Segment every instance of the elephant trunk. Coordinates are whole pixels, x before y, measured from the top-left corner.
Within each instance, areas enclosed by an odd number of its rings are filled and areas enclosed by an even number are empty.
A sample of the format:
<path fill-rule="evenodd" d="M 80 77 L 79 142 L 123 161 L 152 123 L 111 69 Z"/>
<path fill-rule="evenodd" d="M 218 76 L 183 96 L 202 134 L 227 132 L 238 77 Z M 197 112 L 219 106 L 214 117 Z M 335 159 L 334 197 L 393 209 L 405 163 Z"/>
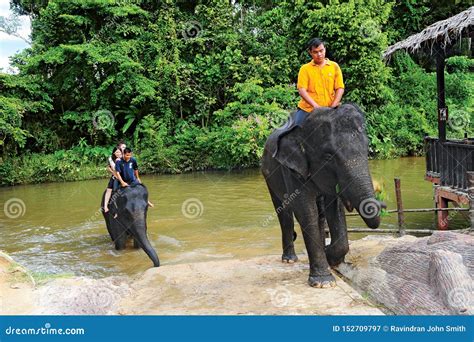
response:
<path fill-rule="evenodd" d="M 370 175 L 367 162 L 364 163 L 367 165 L 362 165 L 363 161 L 358 161 L 358 167 L 354 167 L 354 163 L 351 164 L 352 166 L 350 170 L 346 170 L 346 182 L 342 182 L 342 192 L 341 197 L 347 208 L 348 206 L 356 209 L 368 227 L 374 229 L 379 227 L 380 223 L 380 213 L 385 204 L 377 200 L 374 193 L 373 184 Z"/>
<path fill-rule="evenodd" d="M 158 256 L 156 252 L 152 246 L 148 238 L 146 233 L 147 229 L 146 222 L 141 220 L 139 222 L 135 221 L 134 226 L 133 234 L 135 239 L 136 239 L 140 246 L 145 252 L 153 262 L 154 267 L 160 267 L 160 262 Z"/>

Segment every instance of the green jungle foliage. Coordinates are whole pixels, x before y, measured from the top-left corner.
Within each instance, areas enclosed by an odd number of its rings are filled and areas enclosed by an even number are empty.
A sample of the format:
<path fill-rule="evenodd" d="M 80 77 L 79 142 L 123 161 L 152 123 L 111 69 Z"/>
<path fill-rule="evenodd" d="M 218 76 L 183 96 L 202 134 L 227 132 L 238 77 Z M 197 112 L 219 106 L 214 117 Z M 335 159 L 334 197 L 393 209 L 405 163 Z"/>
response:
<path fill-rule="evenodd" d="M 124 139 L 134 149 L 142 172 L 180 172 L 217 168 L 258 167 L 266 139 L 273 129 L 284 123 L 290 111 L 295 109 L 299 97 L 295 87 L 299 66 L 310 61 L 304 46 L 310 37 L 320 37 L 326 41 L 328 57 L 341 65 L 346 85 L 344 100 L 356 102 L 366 113 L 371 157 L 380 158 L 423 154 L 423 134 L 436 135 L 436 79 L 432 61 L 397 53 L 387 66 L 380 57 L 388 45 L 418 31 L 433 22 L 453 15 L 468 7 L 467 1 L 446 1 L 435 8 L 426 0 L 386 0 L 268 1 L 197 1 L 41 0 L 12 0 L 11 5 L 15 12 L 32 17 L 32 46 L 12 57 L 12 63 L 20 72 L 15 75 L 0 73 L 0 185 L 105 177 L 105 161 L 118 139 Z M 450 137 L 462 137 L 464 133 L 473 134 L 473 61 L 464 55 L 448 58 L 446 72 L 447 100 L 454 123 L 448 127 Z"/>

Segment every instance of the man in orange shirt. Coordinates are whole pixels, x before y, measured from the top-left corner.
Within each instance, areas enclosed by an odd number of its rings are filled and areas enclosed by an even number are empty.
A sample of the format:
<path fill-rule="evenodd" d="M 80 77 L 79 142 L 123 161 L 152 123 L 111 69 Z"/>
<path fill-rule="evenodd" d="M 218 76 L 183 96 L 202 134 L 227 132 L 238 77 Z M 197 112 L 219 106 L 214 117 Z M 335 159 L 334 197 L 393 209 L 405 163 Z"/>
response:
<path fill-rule="evenodd" d="M 308 51 L 312 58 L 312 61 L 302 66 L 299 70 L 297 87 L 301 98 L 295 118 L 296 124 L 299 125 L 303 122 L 309 112 L 313 111 L 315 108 L 326 107 L 336 108 L 340 103 L 344 92 L 344 87 L 342 71 L 337 63 L 325 58 L 326 49 L 323 41 L 317 38 L 313 38 L 308 43 Z"/>

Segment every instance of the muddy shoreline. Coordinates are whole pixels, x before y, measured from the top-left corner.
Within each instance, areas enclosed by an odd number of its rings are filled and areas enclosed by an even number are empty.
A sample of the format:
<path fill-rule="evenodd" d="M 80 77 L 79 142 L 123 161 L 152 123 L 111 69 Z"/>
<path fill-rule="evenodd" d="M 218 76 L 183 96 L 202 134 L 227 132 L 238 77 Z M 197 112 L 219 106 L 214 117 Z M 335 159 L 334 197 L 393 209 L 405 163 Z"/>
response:
<path fill-rule="evenodd" d="M 327 289 L 310 288 L 307 283 L 309 265 L 306 255 L 299 255 L 300 261 L 294 264 L 281 263 L 279 254 L 242 259 L 233 259 L 169 265 L 149 269 L 133 277 L 125 276 L 95 279 L 75 276 L 64 278 L 35 280 L 26 269 L 17 264 L 6 253 L 0 253 L 0 314 L 7 315 L 226 315 L 366 315 L 405 314 L 464 315 L 473 313 L 474 235 L 449 232 L 436 232 L 431 237 L 418 238 L 411 236 L 399 238 L 384 236 L 371 236 L 351 242 L 346 261 L 333 271 L 336 278 L 336 287 Z"/>
<path fill-rule="evenodd" d="M 74 277 L 48 280 L 37 284 L 28 276 L 28 272 L 5 254 L 0 254 L 0 287 L 1 299 L 0 314 L 13 315 L 145 315 L 340 315 L 383 315 L 381 310 L 358 293 L 336 275 L 337 283 L 336 288 L 326 289 L 317 289 L 307 286 L 308 266 L 306 257 L 301 255 L 301 262 L 292 265 L 281 263 L 279 256 L 265 256 L 241 260 L 237 259 L 204 262 L 189 264 L 165 265 L 159 268 L 152 268 L 135 277 L 109 277 L 98 279 L 83 277 Z"/>

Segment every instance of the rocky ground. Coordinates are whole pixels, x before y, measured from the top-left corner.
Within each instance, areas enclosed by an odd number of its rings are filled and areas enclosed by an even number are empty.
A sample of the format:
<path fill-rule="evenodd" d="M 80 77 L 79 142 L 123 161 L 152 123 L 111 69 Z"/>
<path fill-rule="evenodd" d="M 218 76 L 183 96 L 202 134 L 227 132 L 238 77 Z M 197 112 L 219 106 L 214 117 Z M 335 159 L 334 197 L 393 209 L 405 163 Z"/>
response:
<path fill-rule="evenodd" d="M 447 231 L 439 231 L 428 237 L 418 238 L 411 236 L 395 239 L 390 237 L 370 236 L 350 243 L 350 251 L 346 258 L 346 263 L 340 265 L 337 269 L 360 293 L 365 293 L 373 300 L 397 315 L 472 315 L 474 311 L 474 236 Z"/>
<path fill-rule="evenodd" d="M 5 254 L 0 254 L 0 314 L 80 314 L 149 315 L 198 315 L 211 314 L 222 315 L 378 315 L 386 313 L 405 314 L 472 314 L 472 279 L 474 271 L 474 237 L 450 232 L 441 232 L 425 238 L 406 237 L 400 238 L 373 236 L 351 242 L 351 250 L 346 258 L 347 262 L 338 268 L 342 278 L 336 274 L 337 284 L 336 288 L 322 289 L 311 288 L 307 284 L 308 270 L 307 257 L 300 256 L 301 261 L 295 264 L 282 264 L 279 256 L 265 256 L 243 260 L 232 259 L 189 264 L 169 265 L 150 269 L 136 277 L 111 277 L 100 279 L 76 277 L 37 282 L 21 267 Z"/>

